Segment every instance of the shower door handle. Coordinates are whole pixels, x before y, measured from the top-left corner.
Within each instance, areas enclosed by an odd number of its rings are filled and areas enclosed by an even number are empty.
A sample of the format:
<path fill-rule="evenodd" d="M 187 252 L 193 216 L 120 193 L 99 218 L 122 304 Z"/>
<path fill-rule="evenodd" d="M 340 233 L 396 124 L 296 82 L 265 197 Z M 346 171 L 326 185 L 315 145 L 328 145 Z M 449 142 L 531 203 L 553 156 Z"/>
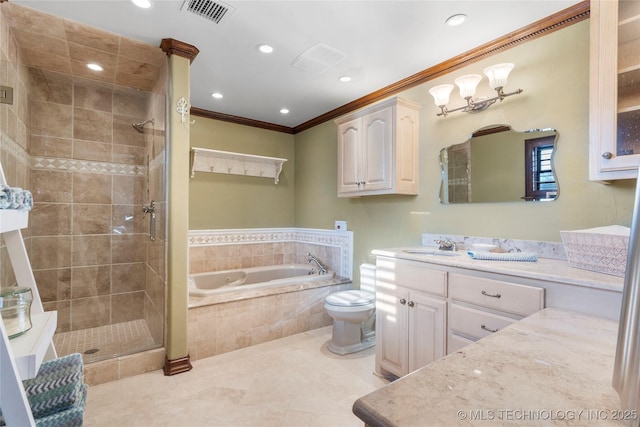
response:
<path fill-rule="evenodd" d="M 149 232 L 149 237 L 151 241 L 155 241 L 155 201 L 152 200 L 149 206 L 143 206 L 142 210 L 144 214 L 143 218 L 147 216 L 147 214 L 151 214 L 149 216 L 150 227 Z"/>

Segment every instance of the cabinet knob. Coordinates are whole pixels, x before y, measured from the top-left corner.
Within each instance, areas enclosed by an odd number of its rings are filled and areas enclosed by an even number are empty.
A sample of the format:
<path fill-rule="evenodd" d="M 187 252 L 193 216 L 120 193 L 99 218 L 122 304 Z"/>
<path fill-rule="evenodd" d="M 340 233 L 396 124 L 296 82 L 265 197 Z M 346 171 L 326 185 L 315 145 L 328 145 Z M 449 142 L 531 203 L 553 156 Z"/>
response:
<path fill-rule="evenodd" d="M 612 154 L 612 153 L 607 151 L 602 154 L 602 158 L 607 159 L 611 159 L 613 155 Z"/>
<path fill-rule="evenodd" d="M 412 301 L 409 301 L 407 305 L 410 307 L 414 307 L 415 305 L 416 304 Z"/>
<path fill-rule="evenodd" d="M 483 324 L 481 324 L 481 329 L 482 329 L 489 332 L 493 333 L 498 331 L 498 329 L 493 329 L 489 328 Z"/>
<path fill-rule="evenodd" d="M 406 299 L 403 298 L 402 297 L 399 301 L 401 305 L 405 305 L 406 303 Z"/>

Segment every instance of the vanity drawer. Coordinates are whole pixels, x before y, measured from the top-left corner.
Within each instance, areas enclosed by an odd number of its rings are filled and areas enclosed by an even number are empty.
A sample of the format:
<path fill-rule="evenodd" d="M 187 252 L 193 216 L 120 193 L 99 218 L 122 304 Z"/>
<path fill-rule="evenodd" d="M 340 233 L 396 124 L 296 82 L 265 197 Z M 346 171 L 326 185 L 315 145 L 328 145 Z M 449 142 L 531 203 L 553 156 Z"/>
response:
<path fill-rule="evenodd" d="M 397 285 L 445 297 L 447 293 L 447 272 L 429 268 L 423 263 L 395 259 L 397 260 L 390 261 L 394 263 L 393 268 L 386 272 L 384 268 L 377 267 L 377 271 L 384 275 L 385 273 L 395 276 L 392 280 Z M 377 275 L 377 281 L 383 277 Z"/>
<path fill-rule="evenodd" d="M 517 321 L 517 319 L 514 319 L 455 304 L 451 304 L 449 315 L 449 326 L 451 331 L 460 333 L 460 334 L 478 339 L 482 338 L 504 328 Z"/>
<path fill-rule="evenodd" d="M 474 343 L 475 341 L 458 335 L 450 332 L 447 343 L 448 347 L 447 350 L 447 354 L 453 353 L 469 345 Z"/>
<path fill-rule="evenodd" d="M 462 301 L 523 316 L 527 316 L 544 308 L 544 289 L 530 286 L 459 274 L 451 273 L 449 279 L 451 297 L 455 300 Z"/>

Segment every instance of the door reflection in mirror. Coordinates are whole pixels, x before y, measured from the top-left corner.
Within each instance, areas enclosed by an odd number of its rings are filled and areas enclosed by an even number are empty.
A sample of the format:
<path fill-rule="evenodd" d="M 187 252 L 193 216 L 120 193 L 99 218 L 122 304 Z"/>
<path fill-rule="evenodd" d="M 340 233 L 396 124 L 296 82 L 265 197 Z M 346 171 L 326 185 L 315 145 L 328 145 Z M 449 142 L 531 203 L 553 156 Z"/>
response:
<path fill-rule="evenodd" d="M 557 146 L 558 132 L 554 129 L 536 129 L 523 132 L 518 132 L 506 125 L 492 125 L 474 132 L 467 141 L 442 149 L 440 158 L 442 178 L 440 197 L 440 203 L 486 203 L 524 201 L 551 201 L 558 197 L 558 184 L 554 166 L 554 156 Z"/>

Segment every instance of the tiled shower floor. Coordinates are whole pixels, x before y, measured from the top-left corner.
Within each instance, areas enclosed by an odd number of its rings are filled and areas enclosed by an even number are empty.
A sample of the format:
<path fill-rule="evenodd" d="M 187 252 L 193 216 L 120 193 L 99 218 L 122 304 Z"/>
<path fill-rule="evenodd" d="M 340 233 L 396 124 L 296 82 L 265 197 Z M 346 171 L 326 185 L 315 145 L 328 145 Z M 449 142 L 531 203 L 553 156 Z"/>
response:
<path fill-rule="evenodd" d="M 55 334 L 53 340 L 58 356 L 61 356 L 77 352 L 82 354 L 84 363 L 106 359 L 118 355 L 128 354 L 139 351 L 153 348 L 155 344 L 147 325 L 143 319 L 86 329 Z"/>

